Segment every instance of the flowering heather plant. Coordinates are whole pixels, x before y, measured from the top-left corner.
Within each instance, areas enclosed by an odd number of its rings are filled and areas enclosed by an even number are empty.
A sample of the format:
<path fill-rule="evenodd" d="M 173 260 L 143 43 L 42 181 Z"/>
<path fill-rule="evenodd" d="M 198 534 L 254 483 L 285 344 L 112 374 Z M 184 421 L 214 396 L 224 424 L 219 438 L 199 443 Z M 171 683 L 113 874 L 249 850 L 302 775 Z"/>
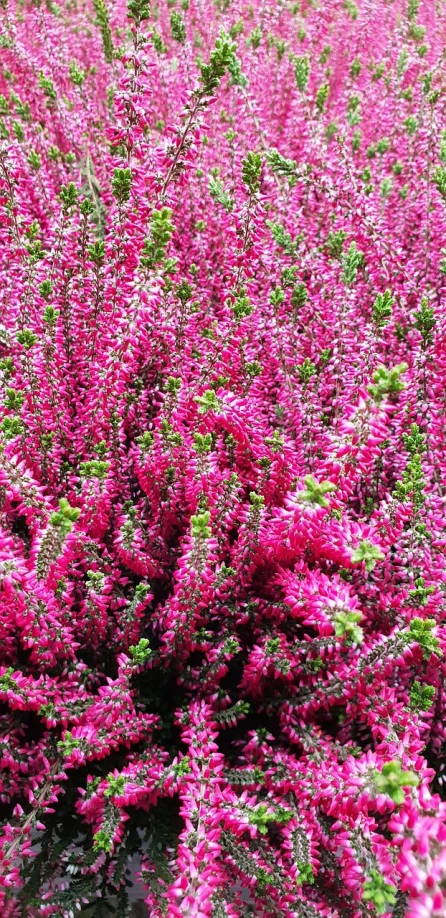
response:
<path fill-rule="evenodd" d="M 136 879 L 144 885 L 148 914 L 154 918 L 368 918 L 440 918 L 446 914 L 446 661 L 445 391 L 446 379 L 446 150 L 445 5 L 433 0 L 181 0 L 59 0 L 1 0 L 0 51 L 0 911 L 4 918 L 130 914 L 129 885 Z"/>

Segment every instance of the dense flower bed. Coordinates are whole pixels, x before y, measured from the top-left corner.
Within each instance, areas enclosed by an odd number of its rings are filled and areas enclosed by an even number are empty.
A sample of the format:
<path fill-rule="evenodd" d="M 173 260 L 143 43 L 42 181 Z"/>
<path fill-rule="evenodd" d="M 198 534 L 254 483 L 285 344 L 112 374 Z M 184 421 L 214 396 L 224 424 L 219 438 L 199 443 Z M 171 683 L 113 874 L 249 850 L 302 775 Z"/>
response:
<path fill-rule="evenodd" d="M 438 918 L 446 914 L 445 689 L 446 251 L 445 5 L 435 0 L 162 0 L 106 0 L 0 0 L 0 816 L 0 912 L 6 918 L 72 915 L 93 905 L 97 918 L 115 901 L 118 917 L 128 915 L 129 858 L 138 858 L 152 918 L 235 918 L 253 913 L 260 918 L 363 918 L 374 915 Z"/>

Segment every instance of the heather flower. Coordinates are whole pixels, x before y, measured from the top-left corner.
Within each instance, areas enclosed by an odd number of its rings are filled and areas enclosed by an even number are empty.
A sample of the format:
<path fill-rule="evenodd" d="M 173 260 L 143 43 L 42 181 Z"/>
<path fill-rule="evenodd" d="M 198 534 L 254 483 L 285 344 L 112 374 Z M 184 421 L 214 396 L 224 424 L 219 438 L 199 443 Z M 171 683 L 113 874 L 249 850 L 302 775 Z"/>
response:
<path fill-rule="evenodd" d="M 439 918 L 445 911 L 445 633 L 444 432 L 446 341 L 444 314 L 446 129 L 441 92 L 445 10 L 434 3 L 300 4 L 150 3 L 28 4 L 7 0 L 0 38 L 0 799 L 0 911 L 11 918 L 75 914 L 85 908 L 128 913 L 128 883 L 136 856 L 148 913 L 156 918 L 236 918 L 249 910 L 260 916 L 354 918 L 360 914 Z"/>

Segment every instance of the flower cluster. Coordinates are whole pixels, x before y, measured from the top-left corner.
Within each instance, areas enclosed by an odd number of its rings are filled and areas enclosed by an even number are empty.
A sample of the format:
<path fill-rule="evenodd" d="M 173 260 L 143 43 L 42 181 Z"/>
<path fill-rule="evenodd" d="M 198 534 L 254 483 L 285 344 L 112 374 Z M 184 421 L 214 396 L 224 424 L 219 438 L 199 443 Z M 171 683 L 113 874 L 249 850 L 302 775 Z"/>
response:
<path fill-rule="evenodd" d="M 129 884 L 140 883 L 152 918 L 368 918 L 439 918 L 446 913 L 446 589 L 445 436 L 446 334 L 446 89 L 444 61 L 445 5 L 428 0 L 128 0 L 0 0 L 0 912 L 9 917 L 130 915 Z"/>

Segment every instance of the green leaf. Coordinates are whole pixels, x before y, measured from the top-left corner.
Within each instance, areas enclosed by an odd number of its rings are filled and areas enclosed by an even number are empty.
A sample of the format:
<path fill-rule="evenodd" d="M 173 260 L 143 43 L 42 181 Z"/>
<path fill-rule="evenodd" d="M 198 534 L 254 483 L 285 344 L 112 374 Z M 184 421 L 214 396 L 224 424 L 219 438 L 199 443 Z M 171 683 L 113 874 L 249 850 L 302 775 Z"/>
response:
<path fill-rule="evenodd" d="M 294 69 L 296 84 L 299 90 L 304 93 L 307 89 L 310 71 L 310 63 L 307 56 L 299 56 L 294 59 Z"/>
<path fill-rule="evenodd" d="M 209 180 L 209 191 L 214 200 L 221 204 L 228 213 L 232 211 L 234 207 L 234 202 L 229 193 L 225 189 L 222 180 L 217 177 L 213 177 L 211 176 Z"/>
<path fill-rule="evenodd" d="M 330 257 L 338 259 L 343 255 L 344 245 L 347 233 L 342 229 L 338 231 L 330 231 L 325 244 L 325 249 Z"/>
<path fill-rule="evenodd" d="M 372 544 L 370 541 L 364 540 L 360 544 L 351 554 L 351 562 L 354 564 L 365 562 L 366 570 L 369 572 L 373 570 L 377 561 L 383 560 L 385 556 L 377 546 Z"/>
<path fill-rule="evenodd" d="M 81 513 L 80 509 L 71 507 L 69 503 L 64 497 L 59 500 L 59 510 L 50 516 L 50 524 L 56 528 L 60 529 L 64 535 L 68 534 L 73 528 L 73 523 L 77 521 Z"/>
<path fill-rule="evenodd" d="M 306 488 L 297 494 L 298 499 L 312 504 L 316 506 L 327 507 L 329 506 L 329 502 L 325 496 L 327 494 L 336 491 L 337 487 L 334 483 L 326 480 L 319 483 L 312 475 L 304 477 L 304 481 Z"/>
<path fill-rule="evenodd" d="M 439 644 L 439 640 L 431 633 L 436 626 L 436 621 L 433 619 L 423 619 L 416 617 L 410 622 L 409 631 L 404 633 L 404 638 L 407 643 L 418 643 L 422 649 L 424 658 L 428 660 L 433 653 L 440 657 L 442 654 Z"/>
<path fill-rule="evenodd" d="M 115 168 L 112 183 L 112 187 L 113 193 L 117 201 L 118 205 L 121 205 L 128 201 L 130 196 L 132 177 L 130 168 Z"/>
<path fill-rule="evenodd" d="M 322 113 L 325 107 L 329 94 L 329 83 L 324 83 L 318 90 L 316 95 L 315 102 L 316 107 L 318 111 Z"/>
<path fill-rule="evenodd" d="M 415 326 L 422 335 L 423 348 L 432 343 L 433 337 L 432 333 L 436 323 L 435 313 L 434 308 L 429 306 L 427 297 L 423 297 L 420 306 L 420 310 L 416 312 L 414 316 L 415 320 Z"/>
<path fill-rule="evenodd" d="M 405 449 L 412 455 L 417 454 L 422 454 L 425 450 L 425 438 L 419 427 L 416 423 L 413 423 L 410 428 L 410 434 L 403 434 L 403 441 Z"/>
<path fill-rule="evenodd" d="M 207 433 L 204 435 L 200 433 L 194 433 L 194 442 L 193 447 L 199 455 L 206 455 L 211 451 L 212 447 L 212 433 Z"/>
<path fill-rule="evenodd" d="M 371 384 L 366 388 L 374 400 L 379 404 L 386 395 L 394 395 L 405 389 L 405 383 L 401 380 L 401 376 L 407 371 L 408 367 L 407 363 L 401 363 L 389 370 L 383 365 L 379 366 L 373 375 L 374 384 Z"/>
<path fill-rule="evenodd" d="M 343 267 L 343 271 L 341 277 L 343 283 L 347 286 L 352 286 L 356 281 L 359 267 L 363 265 L 364 261 L 364 255 L 361 251 L 357 249 L 356 243 L 352 242 L 347 252 L 344 256 L 342 261 Z"/>
<path fill-rule="evenodd" d="M 66 212 L 72 208 L 77 204 L 78 196 L 76 187 L 73 182 L 69 182 L 68 186 L 62 186 L 60 194 L 61 199 L 63 206 L 63 210 Z"/>
<path fill-rule="evenodd" d="M 208 64 L 200 63 L 201 81 L 203 88 L 203 92 L 207 95 L 212 95 L 217 88 L 224 74 L 234 63 L 235 57 L 236 45 L 223 29 L 215 42 L 215 47 L 211 52 Z"/>
<path fill-rule="evenodd" d="M 349 610 L 351 611 L 338 611 L 335 616 L 335 632 L 336 636 L 345 638 L 347 644 L 362 644 L 364 635 L 363 630 L 357 623 L 362 620 L 362 613 Z"/>
<path fill-rule="evenodd" d="M 364 884 L 362 898 L 365 901 L 370 901 L 375 907 L 378 916 L 389 912 L 396 902 L 396 898 L 397 888 L 391 884 L 387 883 L 378 871 L 371 869 L 368 878 Z"/>
<path fill-rule="evenodd" d="M 131 645 L 129 648 L 129 653 L 133 663 L 137 665 L 143 665 L 152 655 L 152 649 L 151 651 L 149 640 L 145 638 L 141 638 L 136 645 Z"/>
<path fill-rule="evenodd" d="M 198 410 L 200 414 L 205 414 L 209 411 L 213 411 L 217 412 L 219 410 L 220 404 L 215 393 L 213 389 L 209 389 L 201 396 L 196 396 L 195 399 L 199 406 Z"/>
<path fill-rule="evenodd" d="M 170 21 L 172 37 L 174 40 L 180 43 L 184 43 L 186 39 L 186 30 L 184 22 L 180 14 L 174 10 L 170 16 Z"/>
<path fill-rule="evenodd" d="M 142 21 L 147 21 L 150 17 L 150 4 L 149 0 L 128 0 L 127 7 L 127 12 L 128 18 L 134 21 L 138 27 Z"/>
<path fill-rule="evenodd" d="M 296 367 L 298 374 L 299 379 L 302 384 L 306 387 L 311 379 L 316 373 L 316 366 L 309 358 L 305 358 L 302 364 Z"/>
<path fill-rule="evenodd" d="M 108 783 L 108 788 L 105 789 L 104 793 L 104 797 L 109 799 L 114 796 L 122 796 L 126 782 L 126 778 L 122 775 L 114 776 L 110 773 L 107 777 Z"/>
<path fill-rule="evenodd" d="M 261 154 L 250 150 L 242 161 L 242 180 L 251 194 L 257 193 L 260 189 L 260 183 L 262 164 Z"/>
<path fill-rule="evenodd" d="M 273 172 L 278 175 L 286 177 L 292 187 L 297 182 L 297 164 L 295 160 L 287 159 L 281 156 L 277 149 L 273 148 L 267 153 L 267 160 Z"/>
<path fill-rule="evenodd" d="M 381 772 L 377 771 L 374 772 L 374 782 L 377 792 L 389 796 L 396 804 L 401 805 L 405 799 L 405 794 L 403 788 L 410 787 L 415 787 L 419 785 L 419 777 L 412 771 L 403 771 L 399 761 L 391 761 L 382 766 Z"/>
<path fill-rule="evenodd" d="M 412 686 L 410 694 L 410 709 L 416 712 L 427 712 L 432 706 L 435 697 L 436 691 L 434 686 L 418 683 L 420 682 L 415 681 Z"/>
<path fill-rule="evenodd" d="M 113 43 L 111 30 L 108 12 L 105 0 L 93 0 L 93 5 L 96 15 L 96 20 L 101 32 L 104 55 L 105 59 L 109 63 L 113 62 L 114 52 Z"/>
<path fill-rule="evenodd" d="M 392 316 L 392 308 L 394 301 L 390 291 L 386 290 L 384 294 L 379 293 L 376 298 L 372 308 L 372 313 L 373 321 L 377 328 L 382 328 L 389 320 Z"/>
<path fill-rule="evenodd" d="M 191 523 L 192 537 L 201 540 L 208 540 L 211 536 L 211 530 L 209 526 L 210 518 L 210 512 L 207 511 L 203 513 L 191 516 Z"/>

